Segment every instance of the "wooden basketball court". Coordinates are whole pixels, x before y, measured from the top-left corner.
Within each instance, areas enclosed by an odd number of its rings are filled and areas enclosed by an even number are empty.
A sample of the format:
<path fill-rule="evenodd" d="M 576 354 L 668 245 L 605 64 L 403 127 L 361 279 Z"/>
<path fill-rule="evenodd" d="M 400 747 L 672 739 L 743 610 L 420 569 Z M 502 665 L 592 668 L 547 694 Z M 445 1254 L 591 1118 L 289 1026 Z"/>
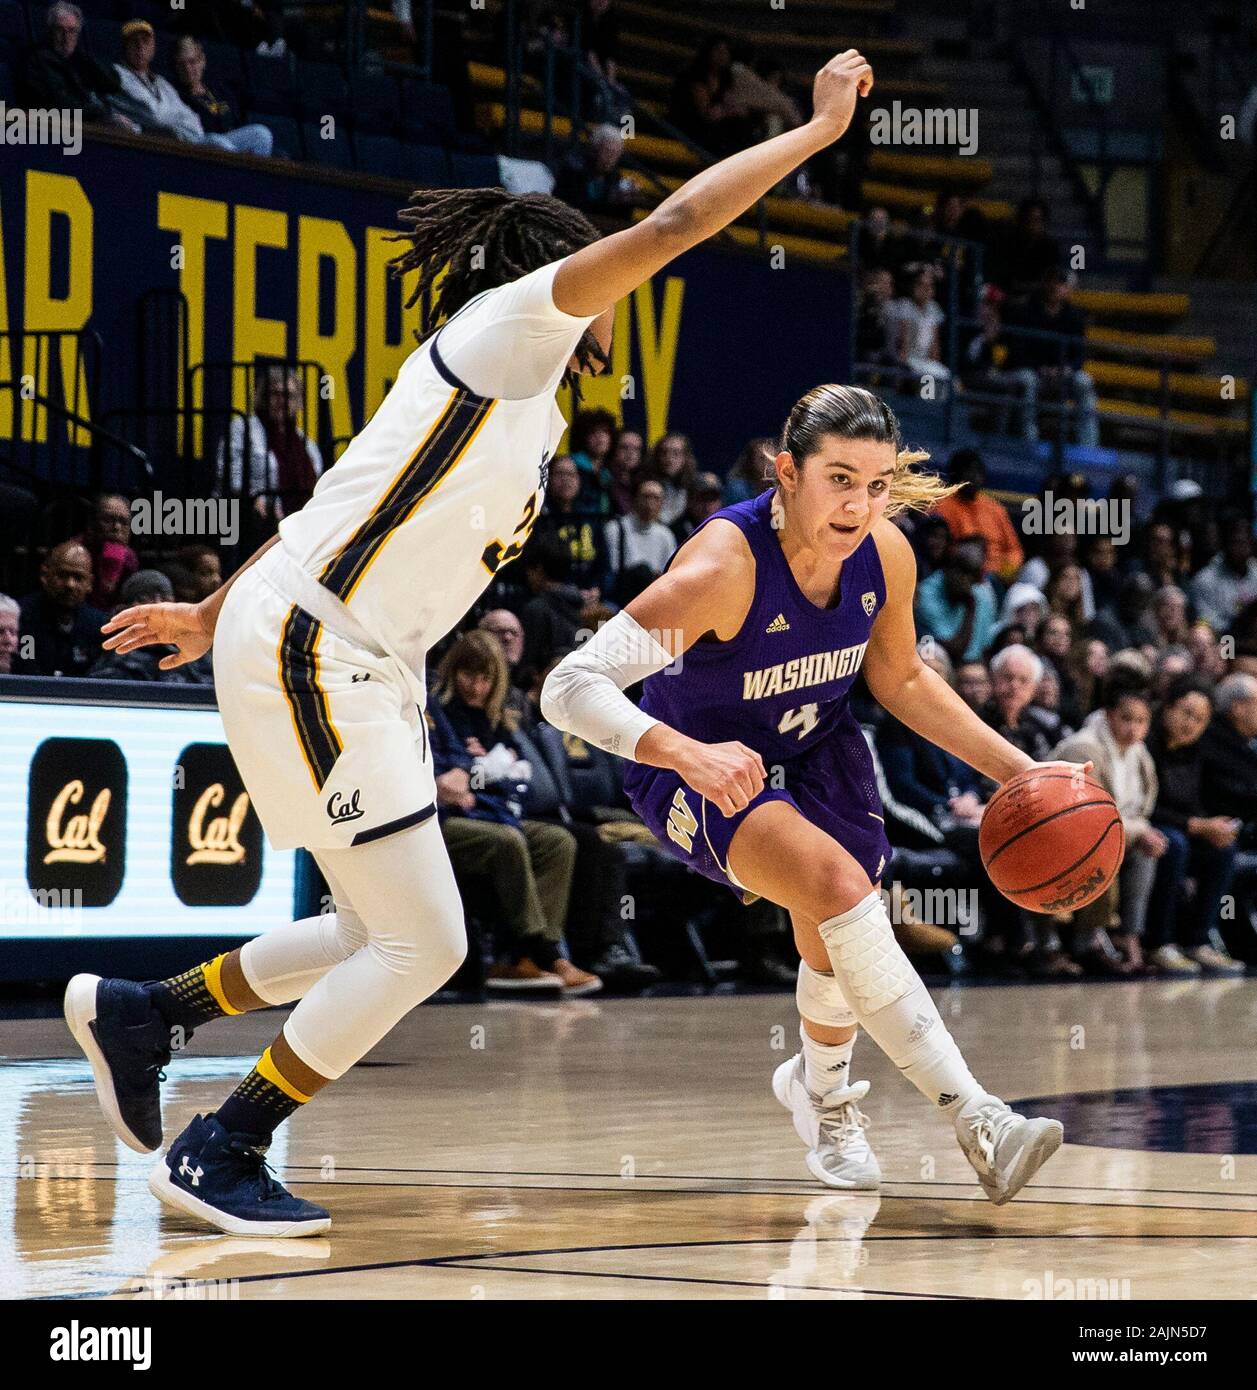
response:
<path fill-rule="evenodd" d="M 144 1185 L 151 1161 L 118 1144 L 97 1109 L 87 1067 L 58 1019 L 0 1022 L 0 1293 L 9 1298 L 679 1298 L 1238 1298 L 1257 1294 L 1257 980 L 949 989 L 936 997 L 979 1079 L 1012 1101 L 1065 1120 L 1067 1144 L 1013 1204 L 996 1210 L 983 1199 L 945 1124 L 862 1037 L 852 1071 L 874 1083 L 865 1107 L 887 1183 L 878 1197 L 833 1194 L 811 1180 L 789 1118 L 768 1088 L 773 1067 L 797 1047 L 791 995 L 433 1006 L 413 1013 L 370 1058 L 282 1129 L 270 1156 L 293 1188 L 333 1211 L 328 1237 L 289 1241 L 222 1238 L 161 1210 Z M 164 1098 L 168 1137 L 223 1098 L 278 1029 L 280 1011 L 207 1025 L 172 1067 Z"/>

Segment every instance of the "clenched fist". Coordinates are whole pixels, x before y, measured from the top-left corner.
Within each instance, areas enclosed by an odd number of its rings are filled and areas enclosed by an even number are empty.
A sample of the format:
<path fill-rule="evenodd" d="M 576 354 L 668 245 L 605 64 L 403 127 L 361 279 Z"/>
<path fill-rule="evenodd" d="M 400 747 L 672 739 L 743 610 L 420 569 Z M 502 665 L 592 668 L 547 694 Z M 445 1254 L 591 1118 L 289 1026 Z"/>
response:
<path fill-rule="evenodd" d="M 865 58 L 856 50 L 848 49 L 830 60 L 815 76 L 813 90 L 813 121 L 820 122 L 832 131 L 831 138 L 836 139 L 845 132 L 851 121 L 857 97 L 866 97 L 872 89 L 874 80 L 872 68 Z"/>

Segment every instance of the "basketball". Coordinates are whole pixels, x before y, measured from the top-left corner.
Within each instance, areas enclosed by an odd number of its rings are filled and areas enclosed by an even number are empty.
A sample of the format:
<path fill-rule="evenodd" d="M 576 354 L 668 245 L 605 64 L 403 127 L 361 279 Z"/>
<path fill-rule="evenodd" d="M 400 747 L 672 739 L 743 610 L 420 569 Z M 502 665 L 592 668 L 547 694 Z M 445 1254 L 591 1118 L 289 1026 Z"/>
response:
<path fill-rule="evenodd" d="M 1026 909 L 1046 913 L 1074 910 L 1094 901 L 1107 889 L 1124 858 L 1124 830 L 1113 797 L 1093 778 L 1059 768 L 1032 768 L 1010 779 L 995 794 L 982 816 L 978 849 L 993 884 L 1007 899 Z"/>

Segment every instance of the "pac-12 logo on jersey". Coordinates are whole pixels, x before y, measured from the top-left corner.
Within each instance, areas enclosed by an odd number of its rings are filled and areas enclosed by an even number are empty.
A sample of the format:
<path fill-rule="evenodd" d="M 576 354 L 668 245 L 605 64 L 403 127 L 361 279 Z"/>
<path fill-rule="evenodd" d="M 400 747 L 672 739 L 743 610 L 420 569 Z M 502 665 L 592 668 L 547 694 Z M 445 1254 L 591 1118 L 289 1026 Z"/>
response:
<path fill-rule="evenodd" d="M 865 614 L 871 617 L 876 606 L 876 596 L 874 592 L 865 592 L 862 596 L 862 603 Z"/>
<path fill-rule="evenodd" d="M 547 489 L 548 481 L 550 454 L 547 450 L 543 455 L 539 469 L 539 489 L 543 495 Z"/>

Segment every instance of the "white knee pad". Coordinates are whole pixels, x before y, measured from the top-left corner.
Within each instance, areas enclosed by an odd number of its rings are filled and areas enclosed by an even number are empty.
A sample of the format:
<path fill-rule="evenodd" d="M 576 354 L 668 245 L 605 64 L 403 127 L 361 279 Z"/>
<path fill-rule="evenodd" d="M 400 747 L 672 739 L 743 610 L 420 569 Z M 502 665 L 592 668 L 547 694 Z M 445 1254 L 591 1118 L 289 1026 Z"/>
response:
<path fill-rule="evenodd" d="M 862 1015 L 874 1013 L 906 995 L 919 982 L 919 977 L 895 939 L 889 917 L 880 894 L 874 891 L 851 910 L 820 923 L 819 931 L 844 986 L 854 996 L 853 1003 Z"/>
<path fill-rule="evenodd" d="M 816 972 L 804 961 L 800 961 L 796 994 L 798 1011 L 803 1019 L 823 1026 L 839 1028 L 853 1026 L 857 1023 L 856 1015 L 851 1009 L 835 976 Z"/>

